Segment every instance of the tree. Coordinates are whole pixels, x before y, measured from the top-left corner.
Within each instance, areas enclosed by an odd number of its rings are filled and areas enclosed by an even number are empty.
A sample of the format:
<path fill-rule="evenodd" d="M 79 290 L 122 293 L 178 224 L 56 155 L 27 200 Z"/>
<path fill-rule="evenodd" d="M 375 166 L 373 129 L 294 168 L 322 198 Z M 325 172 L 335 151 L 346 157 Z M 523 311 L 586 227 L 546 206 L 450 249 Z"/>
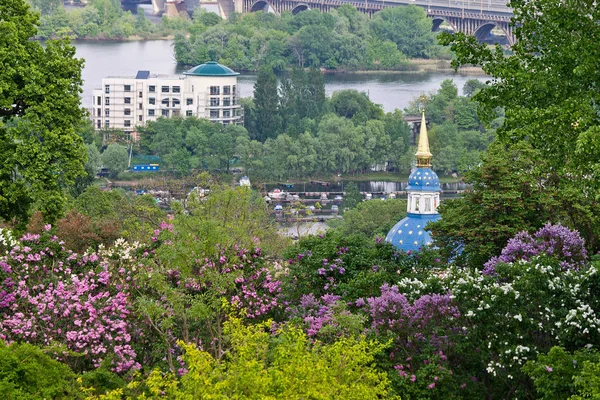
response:
<path fill-rule="evenodd" d="M 547 162 L 560 197 L 569 216 L 569 224 L 582 232 L 590 248 L 597 248 L 600 234 L 600 223 L 596 217 L 599 207 L 600 175 L 600 118 L 597 107 L 600 102 L 600 93 L 595 89 L 599 83 L 595 70 L 600 54 L 596 41 L 600 34 L 600 27 L 596 22 L 600 16 L 600 6 L 592 0 L 574 0 L 563 2 L 556 0 L 529 1 L 515 0 L 509 3 L 515 14 L 513 22 L 517 42 L 512 47 L 512 54 L 506 57 L 500 47 L 492 49 L 461 33 L 453 35 L 442 34 L 441 43 L 451 44 L 458 57 L 453 65 L 472 64 L 481 65 L 484 71 L 495 79 L 473 97 L 479 102 L 480 115 L 486 124 L 496 118 L 498 107 L 504 107 L 506 116 L 504 123 L 497 131 L 498 138 L 507 144 L 522 140 L 528 142 L 539 154 L 540 159 Z"/>
<path fill-rule="evenodd" d="M 425 10 L 421 7 L 411 5 L 404 7 L 392 7 L 386 8 L 374 15 L 371 24 L 371 29 L 373 33 L 379 40 L 384 41 L 388 40 L 396 43 L 398 49 L 404 54 L 409 57 L 418 57 L 425 58 L 429 56 L 435 43 L 435 33 L 432 32 L 432 22 L 427 16 Z"/>
<path fill-rule="evenodd" d="M 102 154 L 102 160 L 104 167 L 110 169 L 110 177 L 115 178 L 122 172 L 127 168 L 128 164 L 128 152 L 126 147 L 122 145 L 114 143 L 109 145 Z"/>
<path fill-rule="evenodd" d="M 267 67 L 263 67 L 259 72 L 254 88 L 254 112 L 253 114 L 256 131 L 251 138 L 263 142 L 268 138 L 275 138 L 279 132 L 281 124 L 281 119 L 279 113 L 279 99 L 277 79 L 271 68 Z"/>
<path fill-rule="evenodd" d="M 495 142 L 490 146 L 480 165 L 465 174 L 464 182 L 473 184 L 473 189 L 466 193 L 462 198 L 444 201 L 439 208 L 441 219 L 428 225 L 432 232 L 436 245 L 440 247 L 448 257 L 456 256 L 458 250 L 465 249 L 460 258 L 472 266 L 480 268 L 491 257 L 498 255 L 508 240 L 523 230 L 532 230 L 542 227 L 547 221 L 555 219 L 560 215 L 555 198 L 557 191 L 549 189 L 546 171 L 547 165 L 537 163 L 536 152 L 524 143 L 520 143 L 510 146 Z"/>
<path fill-rule="evenodd" d="M 44 48 L 37 42 L 30 39 L 36 35 L 39 19 L 22 0 L 7 0 L 0 3 L 0 62 L 2 70 L 0 77 L 0 155 L 2 162 L 0 169 L 0 217 L 9 220 L 15 218 L 22 223 L 26 223 L 28 213 L 34 204 L 50 222 L 61 215 L 65 201 L 63 190 L 66 186 L 71 185 L 76 177 L 82 175 L 86 154 L 82 139 L 77 134 L 75 129 L 80 125 L 86 113 L 80 106 L 82 60 L 75 59 L 75 48 L 66 41 L 49 41 Z"/>

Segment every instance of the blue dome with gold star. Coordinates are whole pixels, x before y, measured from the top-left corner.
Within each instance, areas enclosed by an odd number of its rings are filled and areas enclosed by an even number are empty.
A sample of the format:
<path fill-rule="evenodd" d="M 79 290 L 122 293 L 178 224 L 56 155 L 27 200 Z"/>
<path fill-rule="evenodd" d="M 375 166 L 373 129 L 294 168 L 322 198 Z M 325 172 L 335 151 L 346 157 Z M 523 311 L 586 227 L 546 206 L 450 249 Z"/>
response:
<path fill-rule="evenodd" d="M 410 175 L 408 181 L 407 191 L 441 191 L 440 181 L 436 173 L 430 168 L 416 168 Z"/>
<path fill-rule="evenodd" d="M 396 247 L 405 251 L 418 251 L 425 246 L 431 245 L 432 241 L 430 234 L 425 228 L 429 222 L 437 220 L 440 218 L 440 214 L 415 214 L 409 213 L 407 217 L 396 223 L 392 229 L 388 233 L 385 240 Z"/>
<path fill-rule="evenodd" d="M 426 228 L 429 222 L 435 221 L 441 218 L 437 210 L 440 200 L 441 185 L 438 176 L 431 168 L 431 161 L 432 155 L 429 149 L 425 116 L 423 112 L 416 156 L 417 160 L 417 168 L 409 175 L 407 190 L 408 195 L 407 208 L 407 217 L 396 223 L 387 235 L 385 240 L 401 250 L 414 252 L 432 244 L 432 238 Z"/>

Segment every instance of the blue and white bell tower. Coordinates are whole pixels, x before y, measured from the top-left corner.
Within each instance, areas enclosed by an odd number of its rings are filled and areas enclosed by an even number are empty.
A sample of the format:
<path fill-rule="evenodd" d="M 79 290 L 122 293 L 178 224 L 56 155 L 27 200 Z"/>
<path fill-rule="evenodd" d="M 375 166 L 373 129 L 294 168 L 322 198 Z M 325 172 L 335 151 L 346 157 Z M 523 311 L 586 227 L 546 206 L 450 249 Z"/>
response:
<path fill-rule="evenodd" d="M 407 217 L 398 222 L 389 232 L 386 237 L 386 241 L 391 243 L 396 247 L 405 251 L 419 251 L 422 247 L 432 244 L 431 236 L 425 228 L 429 222 L 438 220 L 440 216 L 437 211 L 440 201 L 441 186 L 438 176 L 431 168 L 432 155 L 429 148 L 425 114 L 423 110 L 418 146 L 416 155 L 417 159 L 417 168 L 409 175 L 407 190 L 408 196 Z"/>

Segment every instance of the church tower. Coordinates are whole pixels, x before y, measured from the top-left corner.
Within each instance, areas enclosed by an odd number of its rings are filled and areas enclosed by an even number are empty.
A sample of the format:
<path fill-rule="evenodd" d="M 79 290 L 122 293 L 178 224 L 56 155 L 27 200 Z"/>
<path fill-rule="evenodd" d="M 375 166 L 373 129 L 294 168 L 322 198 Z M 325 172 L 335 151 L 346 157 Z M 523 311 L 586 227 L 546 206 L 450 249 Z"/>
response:
<path fill-rule="evenodd" d="M 440 218 L 437 208 L 439 205 L 441 188 L 438 176 L 431 168 L 432 155 L 430 151 L 424 110 L 423 112 L 417 151 L 417 168 L 409 175 L 407 190 L 408 196 L 407 217 L 398 222 L 389 232 L 386 237 L 386 241 L 391 243 L 396 247 L 405 251 L 417 251 L 421 248 L 431 244 L 431 238 L 429 232 L 425 230 L 427 224 Z"/>

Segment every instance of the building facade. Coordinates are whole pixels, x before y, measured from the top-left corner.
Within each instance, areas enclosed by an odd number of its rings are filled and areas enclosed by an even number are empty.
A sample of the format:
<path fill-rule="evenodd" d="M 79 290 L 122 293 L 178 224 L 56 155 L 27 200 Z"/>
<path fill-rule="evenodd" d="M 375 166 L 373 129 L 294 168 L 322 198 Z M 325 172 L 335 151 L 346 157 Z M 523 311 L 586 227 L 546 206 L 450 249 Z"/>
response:
<path fill-rule="evenodd" d="M 431 245 L 432 241 L 430 234 L 425 228 L 429 222 L 438 220 L 440 216 L 437 211 L 440 201 L 441 185 L 438 177 L 431 167 L 432 155 L 429 148 L 425 116 L 423 111 L 417 153 L 417 168 L 409 175 L 407 190 L 408 195 L 407 216 L 396 224 L 387 234 L 386 241 L 391 243 L 396 247 L 407 252 L 418 251 L 423 247 Z"/>
<path fill-rule="evenodd" d="M 118 129 L 129 133 L 134 132 L 136 126 L 141 126 L 160 117 L 173 117 L 177 116 L 205 118 L 225 125 L 243 123 L 243 109 L 240 102 L 240 93 L 237 81 L 238 73 L 227 67 L 214 62 L 208 62 L 190 69 L 181 76 L 154 75 L 147 71 L 138 71 L 137 76 L 125 77 L 108 77 L 103 79 L 101 88 L 93 90 L 93 106 L 90 114 L 96 130 L 111 129 Z"/>

